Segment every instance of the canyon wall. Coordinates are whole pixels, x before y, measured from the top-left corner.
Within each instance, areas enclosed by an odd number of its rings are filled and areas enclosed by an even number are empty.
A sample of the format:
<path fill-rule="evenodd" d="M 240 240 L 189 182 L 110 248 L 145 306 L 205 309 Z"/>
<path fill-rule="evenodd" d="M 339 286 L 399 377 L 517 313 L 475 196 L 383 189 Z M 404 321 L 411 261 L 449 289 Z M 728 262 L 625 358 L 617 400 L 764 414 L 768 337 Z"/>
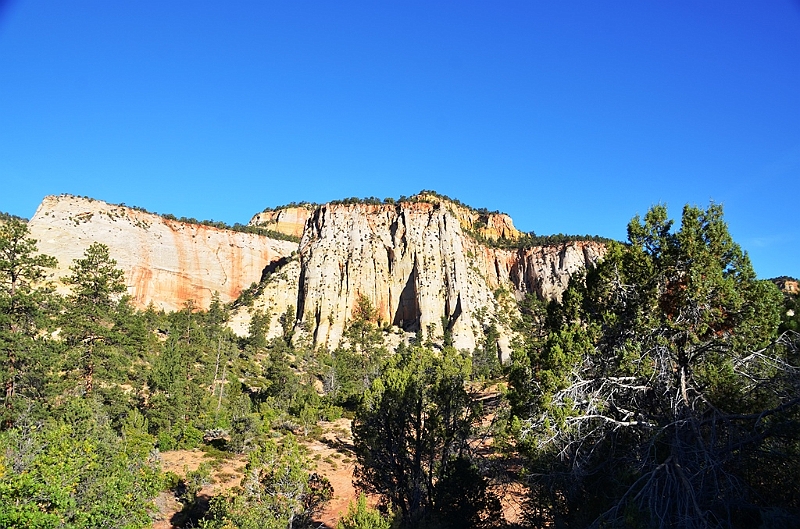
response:
<path fill-rule="evenodd" d="M 245 334 L 252 309 L 269 310 L 272 315 L 270 336 L 282 332 L 278 316 L 287 313 L 295 319 L 295 328 L 321 346 L 337 347 L 360 297 L 371 300 L 382 323 L 392 327 L 400 340 L 419 330 L 440 341 L 447 332 L 457 348 L 471 350 L 481 345 L 486 327 L 494 322 L 500 333 L 497 346 L 507 358 L 513 333 L 509 323 L 517 314 L 516 302 L 531 292 L 549 300 L 560 297 L 572 274 L 599 261 L 605 251 L 602 244 L 582 241 L 522 249 L 505 249 L 491 241 L 515 241 L 522 236 L 507 215 L 476 210 L 434 195 L 418 195 L 410 200 L 391 204 L 350 203 L 295 206 L 256 214 L 250 224 L 300 238 L 299 244 L 258 235 L 175 221 L 134 209 L 72 196 L 46 197 L 28 226 L 41 251 L 59 258 L 58 277 L 69 273 L 69 265 L 94 241 L 105 243 L 125 275 L 129 293 L 139 308 L 151 303 L 166 310 L 180 309 L 191 298 L 199 308 L 207 308 L 215 291 L 223 302 L 230 302 L 255 281 L 261 284 L 253 304 L 235 310 L 231 325 L 239 334 Z"/>
<path fill-rule="evenodd" d="M 415 200 L 393 204 L 330 204 L 308 209 L 298 256 L 267 281 L 256 307 L 270 310 L 275 315 L 294 309 L 298 329 L 310 330 L 314 343 L 335 347 L 341 340 L 351 314 L 361 296 L 368 298 L 377 310 L 380 321 L 410 333 L 420 330 L 441 340 L 447 328 L 457 348 L 472 350 L 481 344 L 486 326 L 494 322 L 500 332 L 499 346 L 505 358 L 510 353 L 509 343 L 512 333 L 509 322 L 516 312 L 516 302 L 530 292 L 547 299 L 558 298 L 566 287 L 571 274 L 597 262 L 604 254 L 604 245 L 592 242 L 572 242 L 553 246 L 522 249 L 502 249 L 479 243 L 471 234 L 477 233 L 484 239 L 513 241 L 521 236 L 507 215 L 484 214 L 433 196 L 418 196 Z M 273 211 L 269 220 L 262 215 L 255 216 L 252 223 L 263 226 L 269 222 L 272 229 L 281 229 L 280 216 Z M 284 224 L 283 229 L 297 231 L 292 225 Z M 284 295 L 291 284 L 292 296 Z M 278 331 L 278 325 L 273 321 L 273 333 Z"/>
<path fill-rule="evenodd" d="M 159 309 L 178 310 L 190 299 L 199 307 L 208 307 L 215 291 L 222 302 L 230 302 L 236 299 L 243 289 L 260 280 L 264 269 L 271 263 L 290 255 L 297 247 L 296 243 L 274 240 L 264 236 L 175 221 L 153 214 L 122 206 L 112 205 L 101 201 L 66 195 L 45 197 L 29 224 L 31 236 L 37 240 L 39 252 L 57 257 L 58 261 L 55 279 L 69 274 L 73 260 L 82 258 L 85 250 L 95 241 L 108 245 L 112 257 L 124 272 L 128 291 L 135 305 L 142 308 L 152 302 Z"/>

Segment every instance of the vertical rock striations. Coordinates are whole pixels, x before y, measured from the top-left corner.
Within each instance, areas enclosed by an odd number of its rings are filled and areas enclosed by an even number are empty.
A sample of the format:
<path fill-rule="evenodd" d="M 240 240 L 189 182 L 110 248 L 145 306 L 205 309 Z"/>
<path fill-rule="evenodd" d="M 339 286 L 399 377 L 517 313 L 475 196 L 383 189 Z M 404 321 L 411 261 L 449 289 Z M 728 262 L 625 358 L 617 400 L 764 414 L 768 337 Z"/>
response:
<path fill-rule="evenodd" d="M 116 206 L 97 200 L 63 195 L 45 197 L 29 224 L 31 235 L 37 240 L 39 251 L 56 257 L 59 263 L 55 277 L 67 275 L 74 259 L 82 258 L 85 249 L 94 242 L 104 243 L 125 274 L 128 292 L 136 306 L 145 307 L 152 302 L 156 307 L 171 310 L 180 309 L 190 299 L 200 307 L 208 307 L 215 291 L 222 302 L 234 301 L 251 283 L 259 281 L 265 268 L 271 263 L 289 255 L 297 248 L 295 243 L 275 240 L 259 235 L 170 220 L 157 215 L 122 206 Z"/>
<path fill-rule="evenodd" d="M 472 350 L 480 344 L 485 326 L 493 321 L 498 325 L 501 336 L 499 345 L 505 357 L 509 352 L 509 318 L 516 310 L 515 302 L 529 292 L 548 299 L 559 298 L 573 273 L 595 263 L 603 255 L 604 246 L 590 242 L 572 242 L 550 247 L 537 247 L 519 250 L 495 248 L 479 243 L 472 233 L 486 240 L 515 240 L 521 236 L 507 215 L 479 213 L 435 196 L 417 196 L 415 200 L 393 204 L 330 204 L 317 207 L 308 216 L 299 249 L 299 261 L 286 271 L 298 281 L 296 308 L 297 325 L 312 331 L 315 343 L 334 348 L 341 340 L 349 318 L 360 296 L 366 296 L 377 309 L 380 320 L 409 332 L 420 331 L 441 339 L 447 329 L 456 348 Z M 290 308 L 278 299 L 280 290 L 268 284 L 264 291 L 268 299 L 261 302 L 260 307 L 270 307 L 274 315 Z"/>
<path fill-rule="evenodd" d="M 303 234 L 307 220 L 313 212 L 313 207 L 310 205 L 299 205 L 264 211 L 253 216 L 249 224 L 252 226 L 262 227 L 268 229 L 294 237 L 300 238 Z"/>
<path fill-rule="evenodd" d="M 125 273 L 129 293 L 140 308 L 152 304 L 171 311 L 192 300 L 200 307 L 207 307 L 215 291 L 223 302 L 234 301 L 252 282 L 261 282 L 253 306 L 238 309 L 232 325 L 237 332 L 245 333 L 251 309 L 269 310 L 273 316 L 270 334 L 282 332 L 277 316 L 289 312 L 298 328 L 308 331 L 316 344 L 337 347 L 360 296 L 366 296 L 377 309 L 381 322 L 410 333 L 420 330 L 438 340 L 448 333 L 457 348 L 472 350 L 481 344 L 486 326 L 494 322 L 500 332 L 498 344 L 505 357 L 509 354 L 510 320 L 516 316 L 516 302 L 530 292 L 547 299 L 559 298 L 573 273 L 597 262 L 606 250 L 601 243 L 578 241 L 551 246 L 520 249 L 499 248 L 495 241 L 516 241 L 522 236 L 507 215 L 472 209 L 430 193 L 394 204 L 359 203 L 293 206 L 254 215 L 251 224 L 300 238 L 299 244 L 248 233 L 175 221 L 127 207 L 70 196 L 46 197 L 30 222 L 31 235 L 39 241 L 39 251 L 59 258 L 58 276 L 67 274 L 69 265 L 94 241 L 104 243 Z"/>

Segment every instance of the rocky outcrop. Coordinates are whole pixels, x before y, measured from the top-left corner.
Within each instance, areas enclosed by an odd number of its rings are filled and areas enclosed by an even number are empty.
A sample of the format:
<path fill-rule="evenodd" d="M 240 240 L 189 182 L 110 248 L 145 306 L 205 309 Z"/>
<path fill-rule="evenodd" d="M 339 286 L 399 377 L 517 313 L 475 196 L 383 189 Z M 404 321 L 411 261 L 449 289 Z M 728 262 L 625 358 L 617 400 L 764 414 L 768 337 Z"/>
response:
<path fill-rule="evenodd" d="M 438 340 L 448 333 L 457 348 L 471 350 L 481 345 L 486 327 L 494 322 L 499 331 L 498 347 L 507 357 L 512 333 L 510 322 L 518 315 L 515 302 L 531 292 L 549 300 L 560 297 L 573 273 L 597 262 L 605 252 L 603 244 L 577 241 L 553 246 L 518 249 L 502 248 L 493 241 L 509 242 L 523 237 L 507 215 L 472 209 L 435 195 L 420 195 L 398 203 L 346 203 L 315 206 L 305 205 L 267 211 L 254 216 L 251 224 L 300 238 L 300 243 L 272 239 L 265 236 L 176 221 L 130 208 L 72 196 L 46 197 L 30 223 L 31 235 L 39 241 L 39 250 L 59 258 L 58 276 L 67 274 L 73 259 L 81 258 L 87 246 L 96 241 L 106 244 L 125 274 L 129 294 L 140 308 L 152 303 L 167 310 L 179 309 L 190 299 L 200 308 L 207 308 L 215 291 L 223 302 L 230 302 L 255 281 L 261 284 L 252 307 L 243 307 L 234 313 L 232 327 L 245 334 L 252 309 L 268 310 L 272 314 L 270 336 L 282 331 L 278 316 L 287 313 L 296 320 L 297 336 L 306 335 L 318 344 L 333 348 L 339 344 L 360 297 L 367 297 L 376 308 L 381 322 L 396 329 L 396 334 L 421 332 Z"/>
<path fill-rule="evenodd" d="M 249 224 L 250 225 L 272 230 L 290 236 L 300 238 L 304 234 L 305 226 L 314 209 L 310 206 L 294 206 L 271 210 L 264 211 L 253 216 Z"/>
<path fill-rule="evenodd" d="M 259 235 L 170 220 L 157 215 L 122 206 L 116 206 L 97 200 L 64 195 L 46 197 L 29 223 L 31 235 L 37 240 L 39 252 L 55 256 L 59 260 L 55 278 L 67 275 L 74 259 L 80 259 L 93 241 L 108 245 L 112 257 L 124 272 L 129 294 L 136 306 L 145 307 L 152 302 L 156 307 L 171 310 L 181 309 L 190 299 L 199 307 L 207 307 L 214 293 L 218 292 L 221 302 L 234 301 L 245 287 L 259 281 L 268 265 L 290 255 L 298 247 L 295 243 L 275 240 Z"/>
<path fill-rule="evenodd" d="M 482 255 L 484 260 L 482 268 L 492 285 L 507 286 L 512 289 L 518 300 L 524 293 L 536 293 L 540 298 L 549 300 L 558 299 L 566 288 L 572 275 L 598 262 L 605 253 L 605 246 L 597 242 L 583 241 L 574 241 L 550 246 L 540 246 L 516 250 L 507 250 L 483 247 Z"/>
<path fill-rule="evenodd" d="M 797 295 L 800 294 L 800 283 L 797 279 L 786 277 L 779 277 L 771 280 L 781 291 L 787 294 Z"/>
<path fill-rule="evenodd" d="M 514 239 L 521 236 L 507 216 L 500 214 L 483 214 L 435 197 L 415 197 L 416 200 L 394 204 L 331 204 L 316 207 L 306 222 L 299 250 L 299 259 L 282 270 L 284 277 L 297 278 L 297 300 L 281 295 L 293 280 L 282 286 L 268 282 L 258 306 L 278 314 L 295 308 L 298 328 L 309 329 L 315 343 L 335 347 L 341 340 L 349 319 L 361 295 L 367 297 L 377 309 L 380 320 L 408 332 L 422 331 L 440 339 L 448 330 L 456 347 L 471 350 L 481 343 L 485 326 L 492 322 L 500 327 L 500 346 L 506 356 L 509 352 L 510 320 L 516 311 L 515 301 L 530 292 L 549 299 L 560 297 L 573 272 L 594 264 L 603 255 L 604 246 L 590 242 L 572 242 L 556 246 L 511 250 L 490 247 L 478 242 L 471 234 L 478 233 L 485 239 Z"/>
<path fill-rule="evenodd" d="M 456 217 L 462 229 L 466 232 L 488 241 L 516 241 L 524 235 L 514 227 L 512 219 L 507 214 L 496 212 L 489 212 L 485 209 L 477 210 L 430 192 L 423 192 L 411 198 L 413 202 L 424 202 L 434 204 L 444 204 L 450 213 Z"/>

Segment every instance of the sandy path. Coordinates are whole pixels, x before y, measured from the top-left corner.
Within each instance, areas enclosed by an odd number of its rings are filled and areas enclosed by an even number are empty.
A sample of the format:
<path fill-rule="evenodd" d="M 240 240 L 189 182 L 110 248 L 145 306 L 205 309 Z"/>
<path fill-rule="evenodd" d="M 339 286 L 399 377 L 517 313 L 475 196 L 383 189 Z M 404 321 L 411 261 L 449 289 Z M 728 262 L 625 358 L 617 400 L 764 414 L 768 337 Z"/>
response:
<path fill-rule="evenodd" d="M 314 519 L 329 529 L 334 529 L 338 520 L 347 513 L 349 503 L 357 499 L 358 493 L 352 483 L 355 460 L 352 450 L 351 420 L 343 418 L 333 422 L 321 422 L 322 434 L 319 440 L 299 438 L 299 442 L 306 447 L 314 471 L 328 479 L 333 488 L 333 496 Z M 201 489 L 200 494 L 210 497 L 220 494 L 240 484 L 247 458 L 244 454 L 224 460 L 211 471 L 211 483 Z M 512 477 L 502 484 L 496 483 L 491 489 L 500 496 L 506 520 L 513 523 L 521 519 L 522 505 L 527 494 L 527 489 Z M 214 460 L 198 449 L 162 452 L 162 468 L 185 478 L 187 472 L 196 470 L 202 462 L 210 463 Z M 173 529 L 170 520 L 183 506 L 174 499 L 172 492 L 160 494 L 156 501 L 160 513 L 152 529 Z M 475 450 L 490 458 L 494 451 L 492 437 L 485 437 L 476 441 Z M 368 502 L 373 506 L 377 503 L 378 497 L 371 497 Z M 516 475 L 517 468 L 505 468 Z M 495 392 L 485 392 L 491 397 L 496 397 Z M 486 427 L 491 420 L 491 415 L 486 418 Z M 503 466 L 510 465 L 507 460 Z"/>
<path fill-rule="evenodd" d="M 352 475 L 354 467 L 354 459 L 350 450 L 352 439 L 349 419 L 340 419 L 332 423 L 325 422 L 321 423 L 323 434 L 320 440 L 306 440 L 300 439 L 300 443 L 307 447 L 314 471 L 327 478 L 335 490 L 331 499 L 315 519 L 329 528 L 335 528 L 337 520 L 347 512 L 349 502 L 357 499 L 357 493 L 352 484 Z M 202 488 L 198 494 L 213 497 L 240 485 L 247 459 L 244 454 L 223 461 L 211 469 L 211 483 Z M 195 450 L 175 450 L 161 453 L 162 470 L 185 477 L 188 472 L 195 471 L 203 463 L 211 464 L 214 460 L 196 448 Z M 156 499 L 158 514 L 152 529 L 173 529 L 170 521 L 174 515 L 181 511 L 183 505 L 175 499 L 171 492 L 163 492 Z"/>

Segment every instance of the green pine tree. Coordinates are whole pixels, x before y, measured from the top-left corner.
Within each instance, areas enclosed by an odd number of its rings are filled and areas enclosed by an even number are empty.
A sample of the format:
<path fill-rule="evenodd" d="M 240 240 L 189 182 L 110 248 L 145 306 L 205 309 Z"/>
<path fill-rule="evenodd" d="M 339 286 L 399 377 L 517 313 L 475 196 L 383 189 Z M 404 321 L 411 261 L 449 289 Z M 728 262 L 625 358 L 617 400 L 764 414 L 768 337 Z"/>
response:
<path fill-rule="evenodd" d="M 11 219 L 0 224 L 0 382 L 4 388 L 2 419 L 4 425 L 9 427 L 17 413 L 20 398 L 30 400 L 43 393 L 51 361 L 42 333 L 50 325 L 46 318 L 56 310 L 56 301 L 52 289 L 46 281 L 46 270 L 56 266 L 56 261 L 53 257 L 37 254 L 36 241 L 30 238 L 26 224 L 17 219 Z"/>
<path fill-rule="evenodd" d="M 93 393 L 95 376 L 98 369 L 104 378 L 112 378 L 112 374 L 121 370 L 120 362 L 124 361 L 115 348 L 118 336 L 113 324 L 115 311 L 128 300 L 120 297 L 127 291 L 124 281 L 124 272 L 116 267 L 116 261 L 110 257 L 108 247 L 100 243 L 94 243 L 85 250 L 84 259 L 77 259 L 70 268 L 72 274 L 64 278 L 63 282 L 71 287 L 61 325 L 63 337 L 70 348 L 69 364 L 78 371 L 78 375 L 83 381 L 86 395 Z"/>

